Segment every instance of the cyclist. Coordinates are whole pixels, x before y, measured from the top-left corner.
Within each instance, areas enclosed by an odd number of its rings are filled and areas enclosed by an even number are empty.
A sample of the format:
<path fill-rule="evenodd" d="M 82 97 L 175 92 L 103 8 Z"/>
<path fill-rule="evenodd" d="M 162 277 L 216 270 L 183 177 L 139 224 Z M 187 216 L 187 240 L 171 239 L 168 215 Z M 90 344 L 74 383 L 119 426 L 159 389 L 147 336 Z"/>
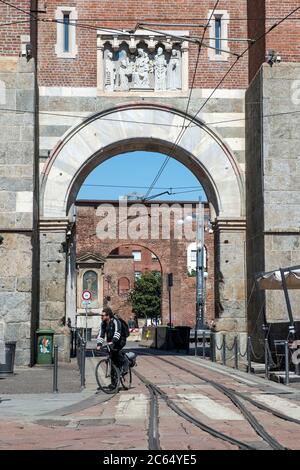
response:
<path fill-rule="evenodd" d="M 120 368 L 124 365 L 124 369 L 127 363 L 124 358 L 124 354 L 122 350 L 126 344 L 126 336 L 122 332 L 122 325 L 120 320 L 115 316 L 110 307 L 103 308 L 102 317 L 102 321 L 101 325 L 97 339 L 97 350 L 101 350 L 101 346 L 104 341 L 105 335 L 108 344 L 111 348 L 111 354 L 112 360 L 117 367 Z"/>

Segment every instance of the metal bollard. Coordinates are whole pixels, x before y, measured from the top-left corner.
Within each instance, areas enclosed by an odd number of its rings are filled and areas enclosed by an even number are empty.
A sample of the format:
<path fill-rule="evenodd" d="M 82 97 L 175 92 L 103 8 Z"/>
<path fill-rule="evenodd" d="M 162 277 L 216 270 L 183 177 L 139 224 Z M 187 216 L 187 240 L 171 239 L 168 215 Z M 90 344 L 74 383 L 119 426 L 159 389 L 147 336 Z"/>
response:
<path fill-rule="evenodd" d="M 288 341 L 285 341 L 285 385 L 289 385 L 290 381 L 289 374 L 289 354 Z"/>
<path fill-rule="evenodd" d="M 195 356 L 197 356 L 197 339 L 198 341 L 197 334 L 197 328 L 195 328 Z"/>
<path fill-rule="evenodd" d="M 234 365 L 235 369 L 238 369 L 238 339 L 237 335 L 234 339 Z"/>
<path fill-rule="evenodd" d="M 203 330 L 202 341 L 202 356 L 204 360 L 206 356 L 206 336 L 204 331 Z"/>
<path fill-rule="evenodd" d="M 58 393 L 58 346 L 56 345 L 54 345 L 54 356 L 53 375 L 53 393 Z"/>
<path fill-rule="evenodd" d="M 86 349 L 86 345 L 84 341 L 82 342 L 81 353 L 80 369 L 81 381 L 81 388 L 85 388 L 85 361 Z"/>
<path fill-rule="evenodd" d="M 268 348 L 268 340 L 269 339 L 265 338 L 265 345 L 264 343 L 265 349 L 265 377 L 268 381 L 269 379 L 269 365 Z"/>
<path fill-rule="evenodd" d="M 214 362 L 216 361 L 215 354 L 215 338 L 213 333 L 211 333 L 210 338 L 210 359 L 213 363 Z"/>
<path fill-rule="evenodd" d="M 248 336 L 247 347 L 247 353 L 248 369 L 248 373 L 251 373 L 251 338 L 252 337 Z"/>
<path fill-rule="evenodd" d="M 226 365 L 226 336 L 227 335 L 223 334 L 223 342 L 222 357 L 222 361 L 223 365 Z"/>

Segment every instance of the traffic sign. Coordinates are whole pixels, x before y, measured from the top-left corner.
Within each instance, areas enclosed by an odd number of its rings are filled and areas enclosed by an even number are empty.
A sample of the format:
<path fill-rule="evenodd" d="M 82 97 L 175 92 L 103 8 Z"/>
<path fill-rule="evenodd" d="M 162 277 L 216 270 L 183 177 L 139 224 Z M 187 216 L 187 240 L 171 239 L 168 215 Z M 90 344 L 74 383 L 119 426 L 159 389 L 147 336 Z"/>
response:
<path fill-rule="evenodd" d="M 82 294 L 82 298 L 84 301 L 88 301 L 92 299 L 91 298 L 92 296 L 90 291 L 86 290 L 85 291 L 84 290 Z"/>

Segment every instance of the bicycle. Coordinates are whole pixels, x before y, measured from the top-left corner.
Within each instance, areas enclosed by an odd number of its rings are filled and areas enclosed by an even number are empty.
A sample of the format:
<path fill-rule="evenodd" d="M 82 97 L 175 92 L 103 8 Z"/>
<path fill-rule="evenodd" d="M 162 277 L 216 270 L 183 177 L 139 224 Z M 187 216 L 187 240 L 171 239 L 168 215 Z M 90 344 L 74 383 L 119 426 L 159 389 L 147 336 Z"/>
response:
<path fill-rule="evenodd" d="M 124 390 L 129 390 L 131 386 L 132 380 L 132 373 L 131 369 L 136 365 L 136 357 L 135 353 L 131 352 L 123 352 L 124 361 L 120 369 L 112 360 L 112 354 L 111 356 L 112 349 L 108 344 L 104 346 L 103 345 L 102 350 L 107 350 L 108 353 L 107 356 L 99 361 L 96 367 L 95 372 L 96 379 L 98 386 L 104 393 L 111 394 L 117 393 L 121 384 Z"/>

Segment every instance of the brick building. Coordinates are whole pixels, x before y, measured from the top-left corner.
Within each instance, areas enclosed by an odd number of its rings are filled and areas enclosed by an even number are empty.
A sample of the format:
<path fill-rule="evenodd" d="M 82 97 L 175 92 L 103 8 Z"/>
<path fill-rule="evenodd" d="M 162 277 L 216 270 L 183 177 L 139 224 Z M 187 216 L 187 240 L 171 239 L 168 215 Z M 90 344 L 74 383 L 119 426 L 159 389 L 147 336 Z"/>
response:
<path fill-rule="evenodd" d="M 165 212 L 161 211 L 159 218 L 159 233 L 156 238 L 146 237 L 138 241 L 130 238 L 123 239 L 117 230 L 117 236 L 110 239 L 101 238 L 97 227 L 101 219 L 98 208 L 103 204 L 110 206 L 116 210 L 116 219 L 112 224 L 119 224 L 119 201 L 85 201 L 76 201 L 76 240 L 77 260 L 88 257 L 102 258 L 104 262 L 99 274 L 103 279 L 103 289 L 99 289 L 101 298 L 99 308 L 109 296 L 109 304 L 114 310 L 118 310 L 129 319 L 132 315 L 132 306 L 127 300 L 129 291 L 134 287 L 135 278 L 146 272 L 160 272 L 162 276 L 162 309 L 161 314 L 163 323 L 169 323 L 169 298 L 167 286 L 167 273 L 173 273 L 172 304 L 172 320 L 174 324 L 194 326 L 195 322 L 196 302 L 196 278 L 193 272 L 196 268 L 196 221 L 190 222 L 193 233 L 191 237 L 185 237 L 184 227 L 177 223 L 182 221 L 184 207 L 191 206 L 191 215 L 196 216 L 197 205 L 195 201 L 175 202 L 171 204 L 165 201 L 155 201 L 155 205 L 147 202 L 146 207 L 150 217 L 147 221 L 149 233 L 154 216 L 153 208 L 164 207 Z M 214 237 L 212 232 L 209 228 L 209 208 L 206 203 L 205 214 L 205 254 L 204 267 L 207 274 L 206 283 L 206 294 L 205 319 L 209 324 L 215 317 L 214 278 Z M 77 311 L 81 311 L 81 293 L 85 286 L 80 268 L 80 263 L 77 262 L 79 283 L 77 283 L 79 305 L 77 305 Z M 130 212 L 137 205 L 137 201 L 127 201 Z M 165 236 L 170 225 L 170 238 Z M 82 269 L 91 269 L 85 263 Z M 174 210 L 168 217 L 169 208 Z M 120 216 L 122 222 L 125 217 Z"/>
<path fill-rule="evenodd" d="M 299 113 L 300 25 L 298 1 L 250 0 L 221 0 L 215 9 L 216 1 L 173 0 L 113 1 L 78 0 L 58 1 L 17 0 L 0 4 L 0 258 L 0 328 L 6 339 L 17 340 L 17 363 L 35 363 L 35 332 L 38 327 L 54 327 L 59 342 L 61 337 L 60 319 L 76 310 L 76 298 L 73 287 L 76 264 L 72 213 L 78 191 L 86 176 L 98 165 L 112 156 L 135 150 L 148 150 L 170 154 L 193 172 L 205 189 L 213 222 L 215 255 L 214 264 L 217 329 L 220 334 L 259 334 L 263 310 L 267 318 L 281 320 L 284 307 L 275 294 L 266 297 L 252 290 L 254 272 L 299 263 Z M 266 54 L 273 50 L 281 56 L 282 63 L 266 64 Z M 200 53 L 197 42 L 210 18 Z M 99 266 L 104 261 L 100 258 L 92 261 Z"/>

